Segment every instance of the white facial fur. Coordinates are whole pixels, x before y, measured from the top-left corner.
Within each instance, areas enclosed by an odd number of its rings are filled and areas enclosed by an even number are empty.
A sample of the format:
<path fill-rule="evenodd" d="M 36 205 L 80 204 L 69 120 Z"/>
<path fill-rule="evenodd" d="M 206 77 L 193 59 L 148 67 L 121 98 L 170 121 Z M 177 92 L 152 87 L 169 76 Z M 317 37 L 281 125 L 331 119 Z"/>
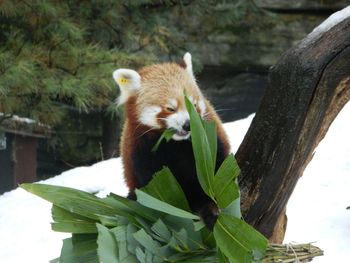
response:
<path fill-rule="evenodd" d="M 184 130 L 183 127 L 186 122 L 189 121 L 189 113 L 185 110 L 180 110 L 168 116 L 164 119 L 167 128 L 173 129 L 178 132 L 173 135 L 172 139 L 179 141 L 180 140 L 187 140 L 190 136 L 190 132 Z M 140 114 L 139 121 L 143 124 L 155 129 L 160 129 L 162 128 L 157 118 L 158 114 L 162 111 L 162 107 L 155 105 L 151 105 L 146 107 Z M 198 104 L 199 112 L 202 117 L 206 116 L 205 115 L 206 107 L 204 102 L 201 98 L 197 103 L 191 96 L 189 98 L 193 104 Z M 167 106 L 165 106 L 175 110 L 178 105 L 177 99 L 169 99 Z"/>
<path fill-rule="evenodd" d="M 140 114 L 139 121 L 143 124 L 148 126 L 152 128 L 156 128 L 160 129 L 161 127 L 158 122 L 157 120 L 157 116 L 161 111 L 162 110 L 161 107 L 154 105 L 150 105 L 152 106 L 145 107 L 145 108 Z"/>
<path fill-rule="evenodd" d="M 166 118 L 166 122 L 167 128 L 170 128 L 175 130 L 178 132 L 171 137 L 175 140 L 185 140 L 189 138 L 190 136 L 190 132 L 187 132 L 183 130 L 183 125 L 187 122 L 185 121 L 189 121 L 189 115 L 187 111 L 179 111 L 175 113 L 170 115 Z"/>

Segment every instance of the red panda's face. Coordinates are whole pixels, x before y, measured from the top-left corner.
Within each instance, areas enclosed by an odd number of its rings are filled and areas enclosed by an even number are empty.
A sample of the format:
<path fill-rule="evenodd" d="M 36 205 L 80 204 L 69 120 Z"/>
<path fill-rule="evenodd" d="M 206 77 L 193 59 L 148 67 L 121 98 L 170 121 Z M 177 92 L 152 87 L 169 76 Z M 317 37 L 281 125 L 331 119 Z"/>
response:
<path fill-rule="evenodd" d="M 139 113 L 139 122 L 153 129 L 158 130 L 156 129 L 162 130 L 167 128 L 176 131 L 172 138 L 175 140 L 184 140 L 189 138 L 190 134 L 189 114 L 186 109 L 184 99 L 183 93 L 177 97 L 170 94 L 169 98 L 162 100 L 164 101 L 156 102 L 155 101 L 148 103 L 143 98 L 141 103 L 137 105 Z M 189 95 L 189 98 L 200 114 L 204 117 L 205 115 L 205 109 L 206 109 L 204 100 L 200 96 L 194 97 Z"/>
<path fill-rule="evenodd" d="M 137 119 L 139 123 L 149 127 L 149 130 L 162 130 L 169 128 L 176 131 L 172 138 L 175 140 L 184 140 L 190 137 L 189 115 L 186 109 L 184 98 L 184 94 L 186 94 L 203 118 L 206 114 L 206 103 L 195 81 L 192 71 L 192 66 L 189 53 L 184 56 L 186 67 L 184 68 L 175 63 L 154 65 L 144 68 L 138 72 L 132 70 L 120 69 L 114 72 L 114 77 L 121 89 L 121 95 L 119 99 L 119 104 L 127 102 L 130 98 L 134 99 L 135 103 Z"/>

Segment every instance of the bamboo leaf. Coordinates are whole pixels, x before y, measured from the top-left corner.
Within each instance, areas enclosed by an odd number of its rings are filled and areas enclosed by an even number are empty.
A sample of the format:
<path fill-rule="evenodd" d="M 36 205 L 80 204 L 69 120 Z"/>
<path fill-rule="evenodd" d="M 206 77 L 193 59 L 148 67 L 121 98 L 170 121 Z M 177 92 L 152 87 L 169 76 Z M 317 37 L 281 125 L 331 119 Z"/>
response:
<path fill-rule="evenodd" d="M 127 241 L 127 248 L 129 252 L 135 255 L 136 251 L 137 246 L 138 248 L 138 243 L 133 236 L 133 234 L 137 232 L 139 230 L 132 224 L 128 224 L 127 227 L 127 231 L 126 235 Z"/>
<path fill-rule="evenodd" d="M 218 247 L 224 254 L 227 257 L 234 262 L 246 263 L 250 263 L 254 260 L 261 260 L 265 253 L 267 246 L 267 239 L 261 234 L 252 227 L 246 223 L 242 220 L 232 216 L 220 214 L 214 227 L 214 236 L 216 240 Z"/>
<path fill-rule="evenodd" d="M 75 221 L 79 222 L 83 221 L 88 222 L 95 222 L 95 220 L 93 220 L 87 217 L 82 216 L 78 214 L 72 213 L 66 210 L 55 205 L 53 205 L 51 209 L 51 212 L 52 218 L 55 222 L 68 221 Z"/>
<path fill-rule="evenodd" d="M 230 260 L 224 255 L 220 249 L 218 249 L 217 254 L 217 259 L 218 263 L 230 263 Z"/>
<path fill-rule="evenodd" d="M 99 215 L 99 220 L 102 225 L 109 227 L 115 227 L 117 226 L 121 223 L 121 219 L 124 217 L 114 216 L 107 216 Z"/>
<path fill-rule="evenodd" d="M 139 247 L 137 247 L 136 250 L 136 256 L 139 262 L 142 263 L 147 263 L 146 258 L 146 256 L 143 250 Z"/>
<path fill-rule="evenodd" d="M 141 190 L 154 197 L 160 200 L 183 210 L 190 211 L 190 209 L 185 195 L 181 187 L 171 172 L 168 167 L 164 167 L 161 171 L 158 172 L 154 175 L 152 180 L 144 187 Z"/>
<path fill-rule="evenodd" d="M 59 232 L 64 232 L 68 233 L 81 234 L 93 233 L 97 233 L 97 231 L 95 223 L 80 221 L 65 221 L 67 220 L 63 221 L 51 223 L 51 226 L 52 230 Z"/>
<path fill-rule="evenodd" d="M 213 198 L 213 193 L 212 186 L 214 174 L 214 169 L 215 165 L 213 162 L 214 158 L 212 157 L 211 146 L 213 147 L 213 143 L 209 143 L 207 136 L 200 117 L 196 110 L 186 95 L 185 97 L 185 101 L 188 112 L 190 116 L 190 120 L 191 136 L 193 150 L 195 158 L 195 162 L 198 180 L 204 192 L 209 196 Z M 209 125 L 207 128 L 210 130 Z"/>
<path fill-rule="evenodd" d="M 95 263 L 99 261 L 98 259 L 97 252 L 96 235 L 86 235 L 88 234 L 76 235 L 76 234 L 69 238 L 64 240 L 59 261 L 61 263 Z"/>
<path fill-rule="evenodd" d="M 98 231 L 97 245 L 98 245 L 97 251 L 99 258 L 100 262 L 107 263 L 113 263 L 118 262 L 118 255 L 117 250 L 118 252 L 117 244 L 116 240 L 113 234 L 114 233 L 111 233 L 109 229 L 104 226 L 100 224 L 96 224 Z"/>
<path fill-rule="evenodd" d="M 221 213 L 224 214 L 230 215 L 235 217 L 241 219 L 242 217 L 240 206 L 240 197 L 236 199 L 231 203 L 231 204 L 221 210 Z"/>
<path fill-rule="evenodd" d="M 161 245 L 154 240 L 153 240 L 151 236 L 147 234 L 145 230 L 143 229 L 140 230 L 133 234 L 133 236 L 145 249 L 155 253 L 160 246 Z"/>
<path fill-rule="evenodd" d="M 127 226 L 123 225 L 124 226 L 119 226 L 114 228 L 110 230 L 115 236 L 116 242 L 117 240 L 118 256 L 118 262 L 122 262 L 129 263 L 134 262 L 136 263 L 136 257 L 129 253 L 128 248 L 127 230 Z"/>
<path fill-rule="evenodd" d="M 205 130 L 206 136 L 207 136 L 210 150 L 211 151 L 212 161 L 215 168 L 217 153 L 217 139 L 216 126 L 215 122 L 211 121 L 202 121 L 203 126 Z"/>
<path fill-rule="evenodd" d="M 156 152 L 159 147 L 161 143 L 165 138 L 166 142 L 168 142 L 176 132 L 175 130 L 171 129 L 166 129 L 161 135 L 157 142 L 156 143 L 151 150 L 151 152 Z"/>
<path fill-rule="evenodd" d="M 118 211 L 100 199 L 93 195 L 82 191 L 66 187 L 49 185 L 43 184 L 22 184 L 20 187 L 52 203 L 57 206 L 76 214 L 89 218 L 96 220 L 98 220 L 98 214 L 105 215 L 115 215 Z"/>
<path fill-rule="evenodd" d="M 129 219 L 130 221 L 135 222 L 135 215 L 136 215 L 151 221 L 156 221 L 159 217 L 160 215 L 161 214 L 144 206 L 133 200 L 132 200 L 110 193 L 107 197 L 103 199 L 104 201 L 118 211 L 118 215 L 124 216 L 125 217 Z"/>
<path fill-rule="evenodd" d="M 197 220 L 201 219 L 199 217 L 191 213 L 173 206 L 157 199 L 150 195 L 137 189 L 136 188 L 137 202 L 138 202 L 143 205 L 152 209 L 166 213 L 170 215 L 178 216 L 179 217 Z"/>
<path fill-rule="evenodd" d="M 156 223 L 151 227 L 152 230 L 160 241 L 162 241 L 166 243 L 171 237 L 171 234 L 168 228 L 161 219 L 158 219 Z"/>
<path fill-rule="evenodd" d="M 231 153 L 224 161 L 219 168 L 214 178 L 214 195 L 217 201 L 217 203 L 220 208 L 225 208 L 240 196 L 238 185 L 234 179 L 240 174 L 239 169 L 234 157 Z"/>

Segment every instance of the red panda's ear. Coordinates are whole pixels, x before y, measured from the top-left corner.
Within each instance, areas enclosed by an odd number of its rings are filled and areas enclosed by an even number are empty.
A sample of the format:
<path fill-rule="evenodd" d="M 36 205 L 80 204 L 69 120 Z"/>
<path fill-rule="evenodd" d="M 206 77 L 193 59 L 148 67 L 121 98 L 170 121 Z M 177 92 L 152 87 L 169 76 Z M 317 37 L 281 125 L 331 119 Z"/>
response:
<path fill-rule="evenodd" d="M 186 66 L 185 67 L 186 70 L 194 80 L 195 80 L 195 79 L 192 67 L 192 58 L 190 53 L 188 52 L 186 52 L 183 58 L 183 60 Z"/>
<path fill-rule="evenodd" d="M 141 87 L 141 78 L 138 72 L 135 71 L 130 69 L 119 69 L 113 72 L 113 77 L 115 81 L 116 81 L 120 88 L 120 95 L 118 99 L 117 98 L 118 105 L 124 104 L 128 99 L 131 96 L 137 92 Z"/>

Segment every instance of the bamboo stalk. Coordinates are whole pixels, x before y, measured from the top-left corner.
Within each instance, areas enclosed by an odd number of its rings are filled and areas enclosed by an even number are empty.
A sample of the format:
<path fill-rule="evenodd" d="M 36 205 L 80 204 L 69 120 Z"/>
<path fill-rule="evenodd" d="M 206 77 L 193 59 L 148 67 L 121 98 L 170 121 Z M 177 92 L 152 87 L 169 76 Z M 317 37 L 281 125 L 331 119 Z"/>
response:
<path fill-rule="evenodd" d="M 305 244 L 270 244 L 268 248 L 264 260 L 263 258 L 263 263 L 296 263 L 307 262 L 311 261 L 314 257 L 323 255 L 323 251 L 319 248 L 309 243 Z"/>

